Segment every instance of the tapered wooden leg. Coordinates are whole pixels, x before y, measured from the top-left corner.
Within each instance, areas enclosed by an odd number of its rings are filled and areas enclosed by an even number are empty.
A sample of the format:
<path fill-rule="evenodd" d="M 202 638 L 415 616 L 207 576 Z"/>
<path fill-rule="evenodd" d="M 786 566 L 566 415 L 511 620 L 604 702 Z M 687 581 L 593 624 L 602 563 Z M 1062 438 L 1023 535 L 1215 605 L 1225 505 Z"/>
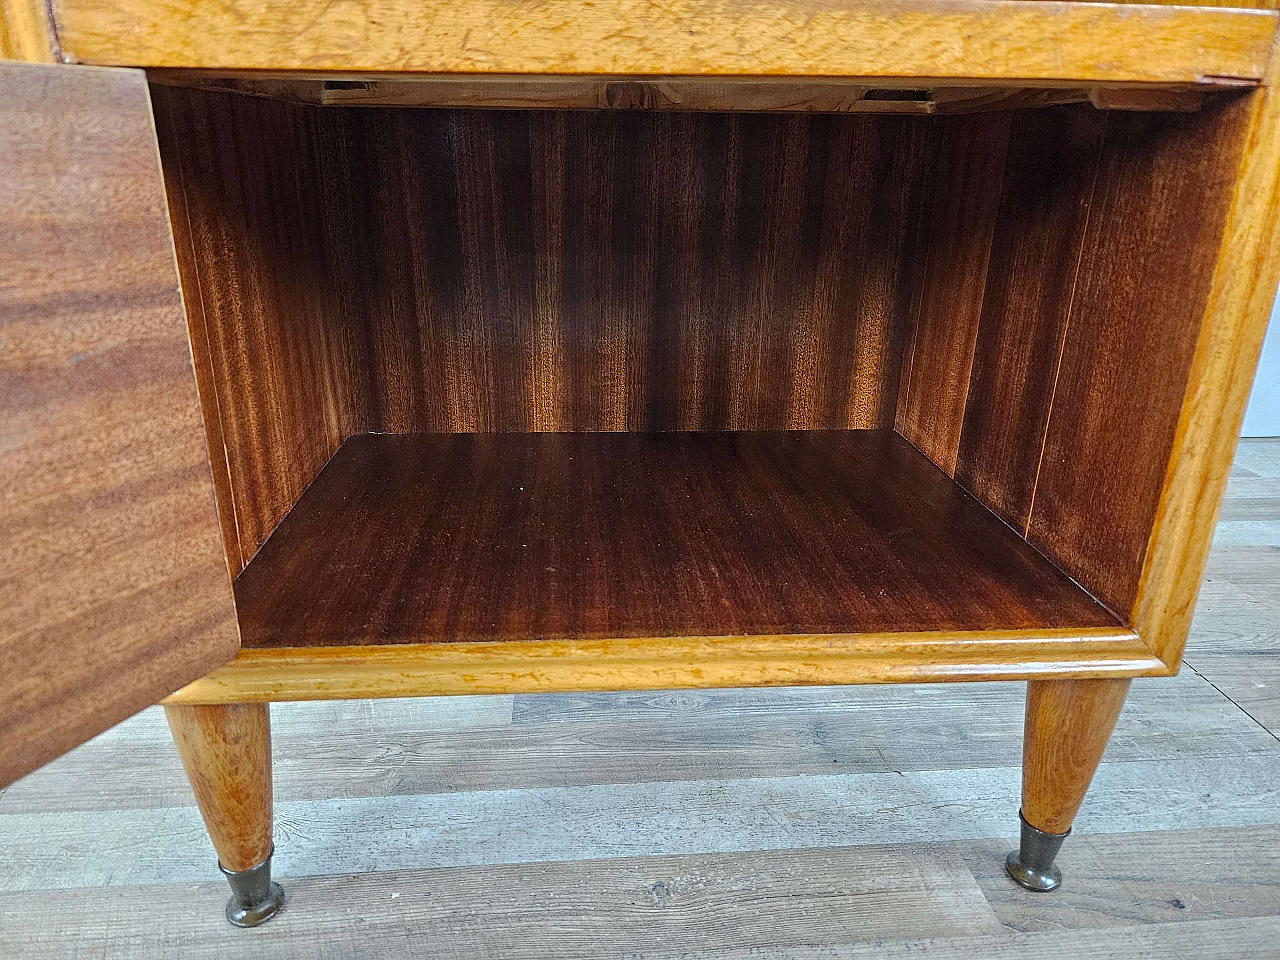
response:
<path fill-rule="evenodd" d="M 254 926 L 273 916 L 283 903 L 283 890 L 270 879 L 273 816 L 269 710 L 267 704 L 231 704 L 227 705 L 165 706 L 165 712 L 179 753 L 224 874 L 233 890 L 226 912 L 229 920 L 239 926 Z"/>
<path fill-rule="evenodd" d="M 1098 680 L 1032 680 L 1028 685 L 1024 739 L 1020 849 L 1010 854 L 1006 866 L 1011 877 L 1024 887 L 1041 893 L 1058 888 L 1062 876 L 1054 862 L 1095 773 L 1130 686 L 1129 679 L 1106 679 Z"/>

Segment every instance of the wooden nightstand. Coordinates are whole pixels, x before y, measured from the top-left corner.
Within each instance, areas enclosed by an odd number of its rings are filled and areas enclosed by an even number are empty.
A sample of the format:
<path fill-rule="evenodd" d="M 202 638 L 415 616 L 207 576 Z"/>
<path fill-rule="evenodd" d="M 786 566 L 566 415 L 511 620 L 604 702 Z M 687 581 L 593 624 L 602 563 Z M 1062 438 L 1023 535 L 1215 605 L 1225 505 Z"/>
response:
<path fill-rule="evenodd" d="M 232 893 L 228 917 L 247 926 L 273 913 L 269 701 L 543 691 L 1008 679 L 1028 681 L 1021 845 L 1009 873 L 1030 890 L 1057 886 L 1054 857 L 1081 803 L 1132 678 L 1176 672 L 1280 267 L 1280 83 L 1274 10 L 981 0 L 780 0 L 776 2 L 600 0 L 342 0 L 321 5 L 271 0 L 8 0 L 1 40 L 14 62 L 1 64 L 0 147 L 0 539 L 6 554 L 0 640 L 0 784 L 161 698 Z"/>

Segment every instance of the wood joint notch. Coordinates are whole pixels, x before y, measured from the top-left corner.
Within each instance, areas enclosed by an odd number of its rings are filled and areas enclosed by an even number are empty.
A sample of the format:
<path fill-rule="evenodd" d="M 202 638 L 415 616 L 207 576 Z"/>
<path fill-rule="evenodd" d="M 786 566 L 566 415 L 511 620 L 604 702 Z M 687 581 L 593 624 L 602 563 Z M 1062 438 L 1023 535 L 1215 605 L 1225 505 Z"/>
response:
<path fill-rule="evenodd" d="M 852 113 L 927 115 L 1002 111 L 1086 102 L 1101 110 L 1164 111 L 1188 112 L 1200 109 L 1207 93 L 1217 89 L 1236 90 L 1256 84 L 1236 78 L 1208 78 L 1201 84 L 1124 84 L 1064 85 L 954 84 L 921 78 L 894 86 L 864 78 L 547 76 L 527 75 L 420 75 L 409 77 L 363 74 L 295 75 L 162 69 L 147 71 L 151 82 L 284 100 L 314 106 L 382 106 L 490 109 L 548 109 L 650 111 Z"/>

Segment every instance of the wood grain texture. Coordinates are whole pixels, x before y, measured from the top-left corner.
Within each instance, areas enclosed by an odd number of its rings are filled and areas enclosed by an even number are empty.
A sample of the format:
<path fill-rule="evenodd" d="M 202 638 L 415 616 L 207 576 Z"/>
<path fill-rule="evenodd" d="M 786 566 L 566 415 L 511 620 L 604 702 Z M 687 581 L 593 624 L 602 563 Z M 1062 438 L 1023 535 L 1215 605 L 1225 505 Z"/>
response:
<path fill-rule="evenodd" d="M 1053 897 L 1029 897 L 1008 879 L 1003 860 L 1008 841 L 999 840 L 965 844 L 962 854 L 999 919 L 1009 931 L 1109 930 L 1117 935 L 1140 926 L 1179 926 L 1221 920 L 1280 916 L 1280 825 L 1262 825 L 1131 833 L 1077 832 L 1064 845 L 1057 861 L 1068 880 Z M 1205 950 L 1199 955 L 1218 957 L 1218 950 Z"/>
<path fill-rule="evenodd" d="M 1014 682 L 528 695 L 512 697 L 441 697 L 272 704 L 275 795 L 297 801 L 515 790 L 749 778 L 935 772 L 1001 767 L 1014 771 L 1008 791 L 992 800 L 1005 803 L 1008 818 L 1016 805 L 1016 771 L 1021 759 L 1025 690 Z M 8 788 L 0 801 L 0 816 L 58 812 L 163 809 L 190 805 L 191 796 L 160 709 L 148 711 Z M 1110 763 L 1158 761 L 1215 770 L 1221 762 L 1254 765 L 1277 751 L 1276 740 L 1196 673 L 1187 669 L 1177 677 L 1134 685 L 1106 752 Z M 1127 814 L 1141 820 L 1141 805 L 1129 804 Z"/>
<path fill-rule="evenodd" d="M 1201 314 L 1250 111 L 1244 100 L 1210 102 L 1199 114 L 1117 114 L 1106 124 L 1085 106 L 931 121 L 901 117 L 767 117 L 365 109 L 314 111 L 226 94 L 170 90 L 157 97 L 167 111 L 166 155 L 175 156 L 192 237 L 177 236 L 189 294 L 194 282 L 205 324 L 241 564 L 257 549 L 344 436 L 360 432 L 732 429 L 879 427 L 893 415 L 905 435 L 1124 617 L 1131 610 Z M 1132 374 L 1145 356 L 1156 386 Z"/>
<path fill-rule="evenodd" d="M 1241 101 L 1212 103 L 1196 114 L 1117 114 L 1108 126 L 1086 106 L 928 121 L 903 117 L 788 117 L 367 109 L 314 111 L 222 93 L 160 90 L 167 155 L 175 155 L 192 241 L 177 232 L 188 292 L 201 299 L 233 501 L 240 564 L 250 557 L 345 436 L 363 432 L 836 428 L 885 426 L 895 412 L 902 433 L 1123 616 L 1130 611 L 1177 415 L 1177 402 L 1227 205 L 1248 107 Z M 1160 372 L 1151 390 L 1130 372 L 1148 352 Z M 1080 505 L 1098 493 L 1106 523 Z"/>
<path fill-rule="evenodd" d="M 225 476 L 223 522 L 236 569 L 248 560 L 345 436 L 360 432 L 878 427 L 891 421 L 907 306 L 900 276 L 906 266 L 929 130 L 900 118 L 598 115 L 378 110 L 315 111 L 241 96 L 157 87 L 155 93 L 179 250 L 206 410 L 218 477 Z"/>
<path fill-rule="evenodd" d="M 495 108 L 542 108 L 689 111 L 892 113 L 923 115 L 967 108 L 975 102 L 994 103 L 999 92 L 1010 105 L 1041 96 L 1070 100 L 1087 99 L 1087 91 L 1069 88 L 1040 91 L 980 88 L 946 88 L 936 93 L 927 86 L 914 89 L 890 88 L 842 78 L 670 77 L 666 78 L 545 76 L 436 75 L 409 79 L 376 79 L 349 81 L 303 81 L 302 95 L 321 105 L 345 104 Z M 187 82 L 182 71 L 163 71 L 177 82 Z"/>
<path fill-rule="evenodd" d="M 289 881 L 290 908 L 273 924 L 238 944 L 202 916 L 209 895 L 202 885 L 182 884 L 167 897 L 153 886 L 111 893 L 131 906 L 146 893 L 169 903 L 169 910 L 192 918 L 191 926 L 165 943 L 185 957 L 218 958 L 230 951 L 254 957 L 336 957 L 349 950 L 380 957 L 424 943 L 445 943 L 454 956 L 516 960 L 588 960 L 700 952 L 709 947 L 773 952 L 794 950 L 815 941 L 896 940 L 927 932 L 959 937 L 998 933 L 1000 927 L 962 860 L 951 849 L 923 857 L 909 847 L 868 847 L 813 851 L 783 850 L 601 860 L 575 863 L 497 864 L 472 868 L 387 871 L 355 876 L 300 877 Z M 90 890 L 64 892 L 73 921 L 35 948 L 7 929 L 0 934 L 0 947 L 22 945 L 22 956 L 82 955 L 105 934 L 99 911 L 106 905 Z M 102 957 L 126 956 L 131 949 L 149 955 L 156 931 L 169 926 L 157 916 L 153 926 L 114 934 Z M 44 930 L 46 923 L 32 915 L 40 895 L 19 895 L 12 911 Z"/>
<path fill-rule="evenodd" d="M 1100 109 L 1197 109 L 1207 90 L 1237 87 L 1213 78 L 1196 84 L 1099 84 L 1086 87 L 1063 86 L 1023 87 L 1008 83 L 972 85 L 972 81 L 917 79 L 894 81 L 892 86 L 849 78 L 670 77 L 535 75 L 415 74 L 332 74 L 290 71 L 231 71 L 155 68 L 146 71 L 152 83 L 274 98 L 317 106 L 425 106 L 486 109 L 578 109 L 694 111 L 944 114 L 1091 102 Z"/>
<path fill-rule="evenodd" d="M 241 872 L 261 864 L 271 853 L 273 821 L 271 747 L 269 707 L 265 703 L 203 706 L 166 705 L 165 712 L 178 752 L 222 868 Z"/>
<path fill-rule="evenodd" d="M 1090 678 L 1170 675 L 1170 671 L 1133 632 L 1104 628 L 1059 630 L 840 635 L 781 635 L 770 637 L 649 637 L 626 640 L 399 644 L 374 646 L 308 647 L 242 650 L 235 660 L 167 697 L 166 703 L 214 703 L 524 693 L 998 680 L 1025 680 L 1047 676 Z"/>
<path fill-rule="evenodd" d="M 946 440 L 956 446 L 956 479 L 1024 534 L 1030 517 L 1033 492 L 1060 364 L 1062 342 L 1067 328 L 1106 121 L 1104 115 L 1088 109 L 1061 107 L 1019 112 L 1013 120 L 1000 204 L 993 229 L 967 395 L 963 400 L 963 430 L 951 430 Z"/>
<path fill-rule="evenodd" d="M 948 474 L 954 475 L 976 341 L 983 308 L 983 292 L 1000 197 L 1011 118 L 1003 113 L 947 120 L 939 124 L 937 149 L 930 166 L 931 187 L 922 218 L 921 262 L 916 275 L 911 330 L 904 359 L 904 373 L 897 404 L 897 430 Z"/>
<path fill-rule="evenodd" d="M 53 30 L 52 18 L 45 0 L 0 0 L 0 59 L 7 59 L 41 63 L 55 63 L 60 61 L 60 53 Z"/>
<path fill-rule="evenodd" d="M 1182 6 L 1247 8 L 1261 10 L 1274 10 L 1280 7 L 1278 0 L 1237 0 L 1202 0 L 1194 4 L 1187 4 L 1179 0 L 1154 0 L 1155 3 Z M 1120 2 L 1130 2 L 1130 0 L 1120 0 Z M 1030 2 L 1038 2 L 1038 0 L 1030 0 Z"/>
<path fill-rule="evenodd" d="M 896 112 L 920 114 L 934 113 L 938 106 L 927 91 L 889 90 L 843 79 L 678 77 L 659 78 L 546 75 L 367 75 L 330 77 L 320 74 L 300 78 L 296 73 L 226 73 L 162 68 L 147 71 L 150 81 L 271 97 L 318 105 L 411 106 L 492 109 L 550 108 L 581 109 L 825 112 Z M 1088 97 L 1078 89 L 1063 95 Z"/>
<path fill-rule="evenodd" d="M 226 888 L 219 882 L 8 893 L 5 904 L 13 921 L 0 931 L 0 948 L 30 960 L 91 956 L 98 960 L 162 960 L 177 951 L 194 960 L 218 960 L 230 953 L 251 960 L 329 960 L 354 949 L 370 960 L 396 960 L 416 943 L 456 942 L 472 958 L 628 958 L 632 960 L 754 960 L 763 954 L 788 960 L 914 960 L 922 955 L 950 960 L 1011 960 L 1058 951 L 1083 960 L 1162 960 L 1182 956 L 1235 960 L 1273 960 L 1280 922 L 1274 910 L 1273 870 L 1253 877 L 1213 871 L 1226 883 L 1124 882 L 1123 874 L 1090 871 L 1087 893 L 1035 898 L 987 889 L 988 877 L 978 874 L 998 917 L 1012 914 L 1022 925 L 997 932 L 978 931 L 985 905 L 974 900 L 973 877 L 963 866 L 1004 852 L 1007 840 L 983 843 L 796 850 L 466 868 L 420 869 L 292 878 L 290 910 L 248 940 L 219 917 L 214 907 Z M 1111 845 L 1109 864 L 1176 864 L 1179 880 L 1194 862 L 1178 852 L 1230 852 L 1239 866 L 1257 857 L 1257 847 L 1241 835 L 1255 830 L 1181 831 L 1130 835 Z M 1154 912 L 1163 907 L 1170 916 L 1163 922 L 1087 923 L 1104 909 Z M 1082 879 L 1082 863 L 1067 857 L 1095 838 L 1079 837 L 1067 845 L 1061 859 L 1074 879 Z M 124 929 L 117 919 L 122 912 L 142 918 Z M 1208 918 L 1181 920 L 1184 913 L 1210 913 Z M 768 933 L 759 924 L 766 915 L 775 925 Z M 989 882 L 1012 887 L 1002 874 Z"/>
<path fill-rule="evenodd" d="M 345 305 L 367 332 L 371 413 L 364 428 L 378 432 L 867 428 L 887 425 L 892 417 L 905 308 L 899 284 L 929 130 L 904 118 L 372 110 L 322 111 L 319 139 L 330 245 L 346 251 L 333 271 Z"/>
<path fill-rule="evenodd" d="M 4 576 L 0 583 L 0 784 L 13 779 L 231 658 L 239 644 L 234 609 L 220 539 L 144 77 L 136 72 L 9 64 L 0 67 L 6 98 L 0 117 L 0 152 L 7 160 L 6 188 L 0 195 L 0 272 L 5 277 L 0 332 L 0 543 L 4 544 Z"/>
<path fill-rule="evenodd" d="M 1113 113 L 1106 119 L 1082 106 L 1014 113 L 1002 164 L 979 178 L 940 151 L 934 193 L 944 204 L 926 204 L 926 234 L 917 285 L 915 327 L 904 356 L 904 383 L 899 399 L 898 430 L 972 491 L 1123 617 L 1132 610 L 1194 346 L 1246 133 L 1250 104 L 1239 98 L 1208 103 L 1200 113 Z M 998 197 L 999 207 L 978 205 L 977 196 Z"/>
<path fill-rule="evenodd" d="M 1109 113 L 1107 130 L 1041 463 L 1036 483 L 1028 537 L 1115 611 L 1127 616 L 1133 608 L 1207 302 L 1254 105 L 1246 97 L 1210 105 L 1195 114 Z"/>
<path fill-rule="evenodd" d="M 1130 681 L 1122 679 L 1097 679 L 1093 680 L 1035 680 L 1028 683 L 1022 775 L 1022 815 L 1029 824 L 1045 832 L 1059 834 L 1069 831 L 1100 761 L 1129 689 Z"/>
<path fill-rule="evenodd" d="M 169 120 L 162 97 L 153 97 L 162 170 L 178 272 L 184 294 L 183 299 L 197 388 L 205 431 L 223 544 L 228 566 L 233 576 L 243 568 L 245 558 L 242 553 L 236 513 L 236 492 L 233 487 L 229 451 L 223 431 L 217 379 L 206 317 L 180 159 L 174 156 L 175 137 L 165 135 Z"/>
<path fill-rule="evenodd" d="M 381 745 L 363 716 L 357 730 L 370 738 L 359 747 L 340 716 L 318 728 L 293 721 L 293 742 L 280 743 L 276 796 L 291 799 L 280 814 L 286 875 L 537 859 L 587 859 L 647 851 L 696 852 L 726 842 L 739 849 L 808 845 L 1009 836 L 1016 806 L 1022 691 L 1012 684 L 999 685 L 692 692 L 526 698 L 544 738 L 508 731 L 525 754 L 498 761 L 496 736 L 481 737 L 476 754 L 467 754 L 476 730 L 439 731 L 421 755 L 406 740 L 405 731 L 433 728 L 386 713 Z M 1113 745 L 1083 816 L 1082 833 L 1274 821 L 1276 754 L 1242 735 L 1265 733 L 1221 697 L 1186 696 L 1188 686 L 1214 691 L 1189 670 L 1176 680 L 1138 686 L 1113 739 Z M 159 765 L 130 766 L 130 761 L 154 735 L 133 721 L 106 737 L 123 765 L 114 803 L 101 797 L 102 781 L 75 778 L 84 768 L 55 765 L 37 775 L 65 796 L 33 808 L 34 817 L 0 817 L 0 830 L 14 863 L 4 882 L 18 887 L 194 881 L 209 875 L 210 856 L 195 810 L 146 809 L 166 805 L 152 778 L 165 770 Z M 857 766 L 828 769 L 857 776 L 823 777 L 799 748 L 788 770 L 780 738 L 777 781 L 747 769 L 729 784 L 712 768 L 677 777 L 652 759 L 669 737 L 692 754 L 700 741 L 710 756 L 732 729 L 745 741 L 753 728 L 769 743 L 782 721 L 806 731 L 817 745 L 840 730 L 869 741 Z M 435 779 L 420 766 L 442 754 L 454 757 L 461 781 L 444 769 L 421 797 L 389 798 L 396 777 Z M 945 770 L 932 770 L 926 753 L 912 753 L 912 743 L 932 723 L 940 747 L 950 734 L 953 744 Z M 618 761 L 600 772 L 594 756 L 574 752 L 599 741 L 617 743 Z M 131 837 L 139 854 L 125 863 L 92 855 L 118 845 L 117 837 Z M 544 790 L 561 782 L 627 784 L 593 790 Z M 1112 859 L 1113 878 L 1149 867 L 1120 857 Z M 337 704 L 273 705 L 273 729 L 282 714 Z M 1179 734 L 1199 729 L 1191 755 L 1179 751 Z M 8 790 L 0 801 L 0 813 L 12 813 L 21 796 Z M 357 825 L 365 843 L 332 843 Z M 339 763 L 305 762 L 315 748 Z M 393 703 L 353 703 L 342 709 L 394 707 Z M 666 823 L 655 840 L 645 836 L 648 824 Z M 724 818 L 725 797 L 734 797 L 735 816 Z M 52 859 L 48 851 L 66 848 L 78 856 Z M 58 810 L 109 810 L 115 813 L 75 815 Z M 1000 770 L 984 769 L 1003 755 L 1009 764 Z M 630 758 L 633 772 L 610 778 Z M 984 746 L 994 734 L 999 746 L 994 755 Z M 1184 715 L 1162 730 L 1178 706 Z"/>
<path fill-rule="evenodd" d="M 305 801 L 277 799 L 278 849 L 273 864 L 282 876 L 507 863 L 589 860 L 645 855 L 898 843 L 926 844 L 1017 835 L 1018 768 L 1012 767 L 947 771 L 901 772 L 642 783 L 559 789 L 499 790 Z M 211 849 L 196 807 L 141 809 L 14 815 L 0 819 L 6 842 L 5 890 L 160 883 L 187 884 L 216 876 Z M 1266 757 L 1103 763 L 1076 825 L 1080 833 L 1274 824 L 1278 757 Z M 146 856 L 119 857 L 122 846 Z M 61 860 L 51 860 L 49 850 L 68 851 Z M 215 914 L 226 899 L 209 904 Z"/>
<path fill-rule="evenodd" d="M 1280 274 L 1280 130 L 1280 60 L 1273 58 L 1267 87 L 1251 98 L 1244 130 L 1244 158 L 1238 170 L 1223 235 L 1212 270 L 1212 278 L 1153 525 L 1132 619 L 1152 646 L 1170 665 L 1178 663 L 1188 634 L 1217 516 Z"/>
<path fill-rule="evenodd" d="M 516 958 L 625 958 L 632 960 L 756 960 L 762 953 L 785 960 L 909 960 L 1023 960 L 1028 956 L 1063 953 L 1079 960 L 1168 960 L 1172 957 L 1212 957 L 1216 960 L 1274 960 L 1274 943 L 1280 936 L 1280 917 L 1272 915 L 1107 929 L 1055 930 L 950 936 L 921 926 L 907 940 L 870 935 L 878 923 L 892 921 L 892 907 L 881 913 L 881 893 L 853 894 L 848 898 L 798 889 L 793 896 L 812 910 L 811 923 L 842 930 L 847 900 L 866 905 L 869 915 L 856 913 L 847 937 L 866 930 L 868 940 L 828 939 L 794 942 L 804 928 L 793 929 L 789 886 L 741 896 L 761 899 L 788 923 L 779 932 L 785 943 L 763 947 L 746 931 L 706 923 L 698 934 L 680 920 L 692 913 L 699 918 L 740 913 L 723 906 L 673 907 L 671 918 L 618 943 L 627 953 L 607 952 L 597 935 L 597 923 L 628 931 L 614 911 L 634 923 L 635 901 L 615 903 L 611 886 L 594 898 L 583 897 L 572 881 L 584 865 L 561 865 L 562 877 L 513 867 L 499 889 L 527 890 L 519 878 L 528 871 L 553 895 L 573 890 L 575 906 L 587 900 L 594 908 L 559 923 L 558 896 L 542 915 L 543 927 L 523 912 L 512 918 L 505 898 L 495 902 L 492 915 L 481 900 L 463 900 L 447 914 L 427 892 L 430 888 L 472 890 L 470 884 L 455 884 L 451 874 L 429 871 L 300 878 L 290 881 L 291 911 L 248 942 L 226 923 L 212 920 L 215 886 L 136 887 L 122 891 L 91 889 L 15 895 L 12 913 L 28 926 L 50 931 L 37 938 L 0 930 L 0 945 L 21 944 L 24 960 L 53 960 L 84 955 L 100 960 L 159 960 L 177 950 L 193 960 L 218 960 L 230 953 L 249 960 L 330 960 L 357 949 L 366 960 L 395 960 L 417 944 L 458 938 L 476 960 Z M 188 921 L 181 928 L 163 921 L 164 912 L 151 909 L 160 897 Z M 115 911 L 139 912 L 146 920 L 121 932 Z M 335 912 L 333 902 L 348 896 L 354 900 L 350 911 Z M 297 897 L 310 897 L 318 906 L 298 906 Z M 723 947 L 725 936 L 750 946 Z M 850 889 L 848 880 L 826 889 Z M 362 931 L 358 939 L 350 929 L 358 921 Z M 505 936 L 508 922 L 517 932 Z M 943 903 L 954 904 L 950 890 Z"/>
<path fill-rule="evenodd" d="M 886 430 L 778 433 L 550 434 L 359 436 L 347 442 L 235 582 L 244 646 L 252 648 L 430 642 L 793 634 L 827 634 L 1116 627 L 1108 614 L 896 435 Z"/>
<path fill-rule="evenodd" d="M 172 207 L 181 274 L 190 310 L 192 342 L 219 487 L 223 524 L 234 570 L 240 570 L 347 436 L 360 428 L 359 336 L 340 311 L 341 291 L 331 280 L 321 220 L 325 206 L 310 132 L 314 119 L 305 108 L 264 100 L 199 94 L 156 86 L 153 91 Z"/>
<path fill-rule="evenodd" d="M 849 76 L 854 77 L 934 77 L 1191 82 L 1210 76 L 1255 80 L 1263 76 L 1277 20 L 1273 12 L 1001 0 L 899 0 L 889 8 L 879 3 L 802 0 L 744 7 L 724 0 L 680 0 L 657 8 L 648 0 L 614 0 L 513 6 L 502 1 L 341 0 L 317 10 L 278 0 L 238 0 L 216 5 L 197 0 L 58 0 L 53 6 L 64 51 L 77 61 L 121 65 L 215 68 L 482 73 Z"/>

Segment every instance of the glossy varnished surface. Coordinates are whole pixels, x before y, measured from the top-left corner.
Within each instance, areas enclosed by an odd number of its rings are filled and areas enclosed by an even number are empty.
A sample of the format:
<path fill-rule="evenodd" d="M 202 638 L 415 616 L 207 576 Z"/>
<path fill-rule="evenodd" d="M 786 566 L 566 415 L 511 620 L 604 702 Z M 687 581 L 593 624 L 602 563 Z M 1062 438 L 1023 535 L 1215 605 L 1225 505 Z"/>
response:
<path fill-rule="evenodd" d="M 913 443 L 1124 619 L 1130 618 L 1171 453 L 1251 114 L 1264 96 L 1209 97 L 1197 113 L 1103 112 L 1079 105 L 954 117 L 788 116 L 308 107 L 218 92 L 156 89 L 179 244 L 195 339 L 227 465 L 224 523 L 237 565 L 249 559 L 346 436 L 362 433 L 868 428 L 895 425 Z"/>
<path fill-rule="evenodd" d="M 237 648 L 235 613 L 222 548 L 144 78 L 139 72 L 0 64 L 0 151 L 5 171 L 0 196 L 0 784 L 6 783 L 233 657 Z"/>
<path fill-rule="evenodd" d="M 999 112 L 985 115 L 942 120 L 936 124 L 936 143 L 929 167 L 929 193 L 924 204 L 910 326 L 897 409 L 897 429 L 944 470 L 953 475 L 969 385 L 971 360 L 982 314 L 996 212 L 1000 202 L 1012 114 Z"/>
<path fill-rule="evenodd" d="M 657 690 L 1037 679 L 1169 676 L 1171 671 L 1130 629 L 1110 627 L 951 632 L 818 634 L 582 640 L 441 642 L 241 649 L 235 660 L 167 697 L 165 703 L 196 704 L 255 703 L 279 701 L 618 690 Z"/>
<path fill-rule="evenodd" d="M 1109 117 L 1059 371 L 1031 512 L 1028 538 L 1069 570 L 1114 609 L 1128 614 L 1132 609 L 1186 393 L 1193 354 L 1200 333 L 1247 132 L 1251 102 L 1241 99 L 1211 106 L 1195 114 L 1133 114 Z"/>
<path fill-rule="evenodd" d="M 906 281 L 930 130 L 913 118 L 326 108 L 322 110 L 232 94 L 154 87 L 154 97 L 205 410 L 227 487 L 222 518 L 235 567 L 250 558 L 347 435 L 364 432 L 873 428 L 893 421 L 909 291 Z"/>
<path fill-rule="evenodd" d="M 168 705 L 164 710 L 177 749 L 221 867 L 234 871 L 245 871 L 262 863 L 272 853 L 273 799 L 271 740 L 269 708 L 266 704 L 223 704 L 196 706 Z"/>
<path fill-rule="evenodd" d="M 1243 97 L 1211 99 L 1198 113 L 1108 113 L 1072 106 L 1018 112 L 992 135 L 975 137 L 971 123 L 996 124 L 990 117 L 946 118 L 934 161 L 935 181 L 924 211 L 914 306 L 896 422 L 903 434 L 1120 615 L 1130 617 L 1183 404 L 1189 372 L 1246 138 L 1252 103 Z"/>
<path fill-rule="evenodd" d="M 318 112 L 317 147 L 329 200 L 325 221 L 343 308 L 366 334 L 361 359 L 369 393 L 363 429 L 397 433 L 422 432 L 871 428 L 890 424 L 899 368 L 903 272 L 928 128 L 905 117 L 644 114 L 640 113 L 351 109 Z"/>
<path fill-rule="evenodd" d="M 358 437 L 348 441 L 236 582 L 246 647 L 446 641 L 698 636 L 1115 626 L 1106 613 L 899 437 L 880 431 L 800 434 L 579 434 Z"/>
<path fill-rule="evenodd" d="M 402 72 L 478 73 L 1011 78 L 1024 79 L 1196 82 L 1223 78 L 1256 79 L 1262 75 L 1275 29 L 1273 13 L 1156 6 L 992 0 L 899 0 L 889 5 L 873 0 L 778 0 L 764 5 L 710 0 L 582 0 L 513 4 L 504 0 L 335 0 L 319 8 L 278 0 L 56 0 L 51 5 L 64 55 L 78 61 L 142 66 Z"/>
<path fill-rule="evenodd" d="M 1060 346 L 1069 321 L 1083 234 L 1091 206 L 1096 170 L 1108 116 L 1097 110 L 1051 108 L 1017 113 L 1012 121 L 999 207 L 995 214 L 981 315 L 977 321 L 960 434 L 956 435 L 956 478 L 1022 533 L 1026 531 L 1057 376 Z"/>
<path fill-rule="evenodd" d="M 361 379 L 352 340 L 359 335 L 338 313 L 338 289 L 329 280 L 323 236 L 323 194 L 310 132 L 316 118 L 302 110 L 264 100 L 241 98 L 233 112 L 216 100 L 183 98 L 165 87 L 152 89 L 179 265 L 191 327 L 191 343 L 209 435 L 229 561 L 237 572 L 302 493 L 345 436 L 354 431 Z"/>
<path fill-rule="evenodd" d="M 1213 537 L 1213 524 L 1222 497 L 1280 274 L 1280 98 L 1275 87 L 1280 81 L 1280 59 L 1272 58 L 1267 88 L 1251 99 L 1245 147 L 1212 277 L 1204 319 L 1192 361 L 1186 397 L 1160 499 L 1142 581 L 1135 601 L 1133 622 L 1167 663 L 1178 663 L 1186 641 Z"/>
<path fill-rule="evenodd" d="M 1024 736 L 1022 776 L 1022 815 L 1028 823 L 1040 830 L 1055 834 L 1068 832 L 1081 805 L 1122 708 L 1131 683 L 1126 679 L 1061 680 L 1035 680 L 1028 684 Z"/>

